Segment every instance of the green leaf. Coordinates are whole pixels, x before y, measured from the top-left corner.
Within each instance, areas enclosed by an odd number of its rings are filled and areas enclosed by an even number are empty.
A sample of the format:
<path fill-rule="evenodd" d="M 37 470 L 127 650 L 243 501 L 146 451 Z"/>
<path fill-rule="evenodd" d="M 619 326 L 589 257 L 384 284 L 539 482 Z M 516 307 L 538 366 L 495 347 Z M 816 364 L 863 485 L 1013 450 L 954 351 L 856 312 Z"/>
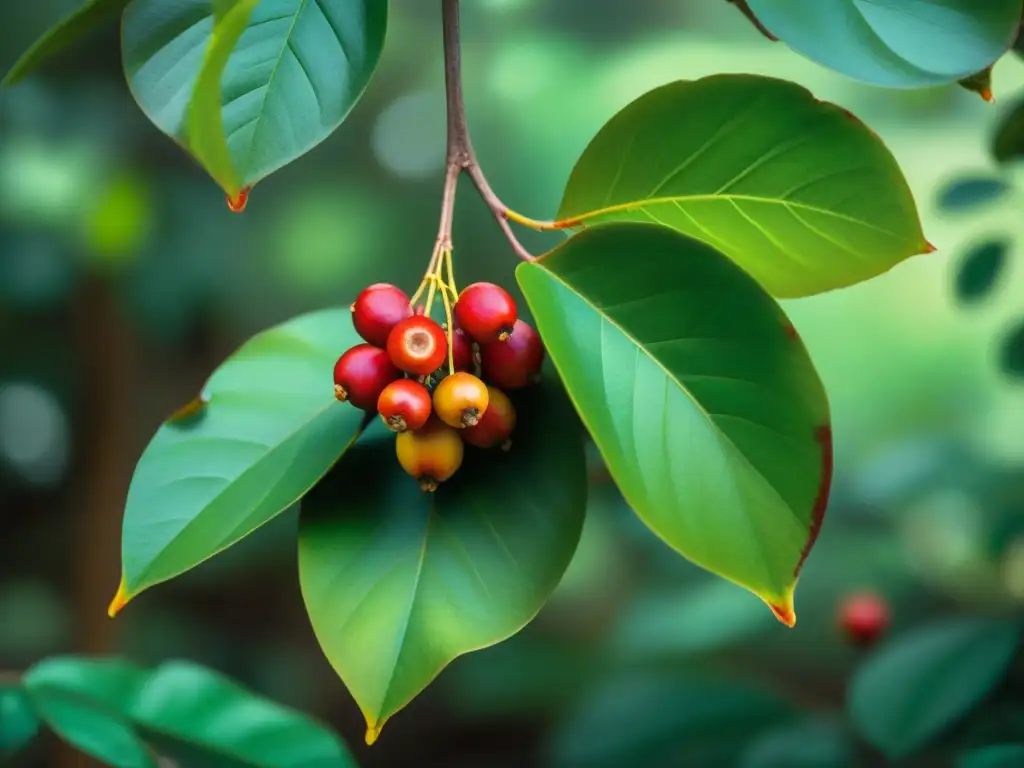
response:
<path fill-rule="evenodd" d="M 649 675 L 612 679 L 590 692 L 578 710 L 571 713 L 556 730 L 549 746 L 551 764 L 557 768 L 618 768 L 629 765 L 657 768 L 684 766 L 735 765 L 747 738 L 792 720 L 795 713 L 790 705 L 768 692 L 721 680 L 688 679 L 662 673 L 656 676 Z"/>
<path fill-rule="evenodd" d="M 781 309 L 754 280 L 713 248 L 663 227 L 636 223 L 614 223 L 588 228 L 540 259 L 518 266 L 517 278 L 556 368 L 625 499 L 651 529 L 690 560 L 751 590 L 769 604 L 784 623 L 794 623 L 792 596 L 798 574 L 823 519 L 832 472 L 831 435 L 827 397 L 804 346 Z"/>
<path fill-rule="evenodd" d="M 82 722 L 117 723 L 121 734 L 131 733 L 134 741 L 139 742 L 133 728 L 165 742 L 186 744 L 195 753 L 205 753 L 255 768 L 289 768 L 314 765 L 318 768 L 348 768 L 355 763 L 336 735 L 301 713 L 258 696 L 225 677 L 192 662 L 170 661 L 150 671 L 116 660 L 98 660 L 75 657 L 58 657 L 38 664 L 25 679 L 35 705 L 50 713 L 56 701 L 64 710 L 60 724 L 67 731 L 70 723 L 76 739 L 68 738 L 47 715 L 43 715 L 60 734 L 84 750 Z"/>
<path fill-rule="evenodd" d="M 580 536 L 586 504 L 586 468 L 580 427 L 559 386 L 548 383 L 516 394 L 517 424 L 510 453 L 468 449 L 460 471 L 434 494 L 426 494 L 398 467 L 393 436 L 357 445 L 331 475 L 303 502 L 299 546 L 299 566 L 302 591 L 315 633 L 328 659 L 358 703 L 367 723 L 367 743 L 375 741 L 386 721 L 414 698 L 457 656 L 498 643 L 519 631 L 538 613 L 568 567 Z"/>
<path fill-rule="evenodd" d="M 960 756 L 956 762 L 956 768 L 1018 768 L 1024 764 L 1024 745 L 1018 744 L 999 744 L 985 747 L 969 751 Z"/>
<path fill-rule="evenodd" d="M 145 678 L 144 670 L 116 660 L 90 661 L 68 657 L 57 657 L 39 663 L 24 675 L 24 687 L 36 712 L 57 735 L 79 750 L 117 768 L 156 768 L 155 756 L 138 735 L 123 713 L 122 703 L 140 688 Z"/>
<path fill-rule="evenodd" d="M 365 89 L 379 60 L 387 24 L 387 0 L 261 0 L 249 14 L 253 0 L 223 0 L 217 8 L 223 15 L 214 34 L 214 9 L 209 0 L 133 0 L 124 14 L 122 48 L 126 76 L 136 101 L 157 127 L 197 157 L 230 195 L 238 191 L 235 186 L 249 187 L 319 144 L 339 126 Z M 231 165 L 226 165 L 214 115 L 209 110 L 219 108 Z M 225 67 L 220 64 L 229 53 Z"/>
<path fill-rule="evenodd" d="M 788 724 L 760 735 L 747 746 L 737 768 L 854 768 L 857 764 L 855 749 L 842 723 L 820 717 L 813 717 L 799 722 Z"/>
<path fill-rule="evenodd" d="M 633 220 L 660 223 L 708 243 L 737 262 L 777 297 L 798 297 L 850 285 L 878 275 L 913 255 L 931 250 L 921 230 L 913 197 L 892 155 L 874 133 L 845 110 L 814 98 L 807 90 L 790 82 L 750 75 L 718 75 L 695 81 L 674 82 L 645 94 L 614 116 L 590 143 L 571 174 L 558 215 L 557 227 L 573 227 L 596 220 Z"/>
<path fill-rule="evenodd" d="M 1001 342 L 999 355 L 1001 369 L 1007 376 L 1017 379 L 1024 379 L 1024 320 L 1019 320 L 1014 323 L 1005 333 Z"/>
<path fill-rule="evenodd" d="M 341 353 L 358 341 L 347 310 L 337 309 L 306 314 L 255 336 L 215 371 L 198 399 L 159 429 L 139 461 L 129 489 L 122 534 L 123 585 L 111 607 L 112 614 L 142 590 L 187 571 L 247 535 L 303 496 L 328 470 L 356 438 L 365 413 L 335 399 L 331 379 L 332 367 Z"/>
<path fill-rule="evenodd" d="M 130 0 L 87 0 L 78 9 L 62 19 L 39 38 L 27 52 L 23 54 L 6 76 L 0 85 L 5 86 L 16 84 L 43 65 L 60 52 L 74 44 L 110 18 L 119 13 L 127 6 Z"/>
<path fill-rule="evenodd" d="M 1007 195 L 1013 188 L 1002 179 L 989 177 L 969 177 L 956 180 L 946 186 L 939 194 L 939 205 L 943 210 L 951 212 L 968 211 L 991 203 Z"/>
<path fill-rule="evenodd" d="M 955 292 L 958 300 L 963 304 L 973 304 L 990 295 L 1005 271 L 1010 244 L 1005 240 L 989 240 L 972 247 L 961 259 L 955 278 Z"/>
<path fill-rule="evenodd" d="M 226 138 L 221 103 L 221 84 L 228 61 L 246 27 L 257 0 L 214 0 L 214 27 L 203 65 L 198 75 L 189 107 L 187 132 L 192 153 L 231 198 L 236 198 L 242 187 L 234 168 Z"/>
<path fill-rule="evenodd" d="M 1001 680 L 1015 654 L 1021 635 L 1020 627 L 1012 622 L 972 619 L 956 619 L 923 628 L 901 637 L 873 654 L 860 668 L 852 680 L 848 694 L 847 709 L 855 725 L 865 738 L 892 758 L 905 756 L 926 745 L 948 727 L 975 708 Z"/>
<path fill-rule="evenodd" d="M 1022 0 L 884 0 L 748 0 L 751 10 L 768 30 L 796 51 L 816 62 L 853 78 L 877 85 L 896 88 L 912 88 L 955 82 L 989 67 L 1006 52 L 1014 41 L 1022 14 Z"/>
<path fill-rule="evenodd" d="M 39 721 L 25 693 L 18 687 L 0 688 L 0 760 L 18 751 L 35 737 L 39 729 Z"/>
<path fill-rule="evenodd" d="M 1024 159 L 1024 99 L 1020 99 L 1002 116 L 993 139 L 992 154 L 998 162 L 1005 163 Z"/>

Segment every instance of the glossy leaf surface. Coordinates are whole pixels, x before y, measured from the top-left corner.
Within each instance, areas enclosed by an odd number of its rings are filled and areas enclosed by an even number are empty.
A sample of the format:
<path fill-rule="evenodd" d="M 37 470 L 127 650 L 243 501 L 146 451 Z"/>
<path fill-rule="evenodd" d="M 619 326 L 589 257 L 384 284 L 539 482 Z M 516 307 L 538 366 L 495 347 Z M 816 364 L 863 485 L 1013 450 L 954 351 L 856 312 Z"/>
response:
<path fill-rule="evenodd" d="M 233 4 L 237 7 L 224 15 L 222 50 L 208 54 L 214 30 L 214 9 L 209 0 L 132 0 L 125 13 L 122 35 L 122 52 L 128 81 L 136 101 L 159 128 L 196 155 L 189 127 L 216 119 L 204 114 L 190 120 L 188 112 L 205 62 L 210 65 L 202 84 L 210 89 L 222 54 L 231 48 L 220 82 L 222 122 L 237 185 L 249 186 L 313 148 L 337 128 L 364 91 L 379 60 L 387 22 L 387 0 L 262 0 L 256 4 L 236 44 L 230 45 L 236 32 L 234 13 L 253 3 L 247 0 Z M 225 178 L 220 161 L 208 169 L 223 186 Z M 210 109 L 212 100 L 202 96 L 198 102 L 200 111 Z M 208 161 L 208 152 L 200 148 L 200 159 Z M 201 148 L 208 142 L 199 136 Z M 225 188 L 230 195 L 238 189 Z"/>
<path fill-rule="evenodd" d="M 586 503 L 586 475 L 581 428 L 561 389 L 552 382 L 516 393 L 517 426 L 509 453 L 468 448 L 462 468 L 434 494 L 425 494 L 398 466 L 392 434 L 359 443 L 303 503 L 299 547 L 299 567 L 303 595 L 319 644 L 362 710 L 367 722 L 367 741 L 372 744 L 386 721 L 415 697 L 457 656 L 495 644 L 517 632 L 537 614 L 567 569 L 580 536 Z"/>
<path fill-rule="evenodd" d="M 5 77 L 2 84 L 6 86 L 16 84 L 48 62 L 53 57 L 74 44 L 102 24 L 113 20 L 128 4 L 130 0 L 86 0 L 78 9 L 69 14 L 48 30 L 20 58 Z"/>
<path fill-rule="evenodd" d="M 979 704 L 1001 680 L 1015 653 L 1021 636 L 1020 628 L 1012 622 L 974 619 L 954 619 L 939 625 L 924 627 L 897 639 L 871 656 L 853 677 L 848 694 L 847 707 L 853 722 L 865 738 L 892 758 L 903 757 L 924 746 Z"/>
<path fill-rule="evenodd" d="M 1022 14 L 1021 0 L 824 0 L 748 0 L 750 8 L 766 28 L 796 51 L 819 63 L 856 79 L 877 85 L 898 88 L 921 87 L 953 82 L 970 76 L 992 65 L 1013 44 Z"/>
<path fill-rule="evenodd" d="M 690 560 L 751 590 L 767 602 L 785 624 L 794 622 L 792 595 L 798 572 L 818 533 L 827 501 L 832 464 L 829 410 L 825 392 L 803 345 L 781 308 L 751 277 L 713 248 L 664 227 L 633 222 L 591 226 L 537 261 L 519 265 L 516 275 L 554 364 L 625 499 L 650 528 Z"/>
<path fill-rule="evenodd" d="M 718 75 L 695 81 L 680 81 L 657 88 L 628 105 L 606 124 L 588 146 L 571 174 L 558 214 L 560 227 L 611 219 L 661 223 L 707 243 L 729 256 L 778 297 L 799 297 L 853 284 L 881 274 L 912 255 L 928 251 L 910 190 L 890 152 L 872 131 L 842 108 L 815 99 L 806 89 L 785 81 L 750 75 Z"/>
<path fill-rule="evenodd" d="M 122 533 L 123 598 L 186 571 L 234 543 L 299 499 L 334 463 L 358 433 L 365 413 L 335 399 L 331 377 L 332 366 L 341 353 L 358 341 L 347 310 L 324 310 L 301 316 L 253 337 L 215 371 L 189 413 L 171 419 L 160 428 L 140 459 L 129 489 Z"/>

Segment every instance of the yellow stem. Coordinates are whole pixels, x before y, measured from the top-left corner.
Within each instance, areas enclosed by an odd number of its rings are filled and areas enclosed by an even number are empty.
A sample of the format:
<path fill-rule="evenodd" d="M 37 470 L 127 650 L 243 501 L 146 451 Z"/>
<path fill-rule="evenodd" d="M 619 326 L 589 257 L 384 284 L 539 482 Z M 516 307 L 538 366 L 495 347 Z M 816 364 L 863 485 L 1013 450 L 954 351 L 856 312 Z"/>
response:
<path fill-rule="evenodd" d="M 449 250 L 445 252 L 445 259 L 449 284 L 452 294 L 453 301 L 458 301 L 458 292 L 455 281 L 453 264 L 452 251 Z"/>
<path fill-rule="evenodd" d="M 505 217 L 509 220 L 538 231 L 551 231 L 566 228 L 566 224 L 564 222 L 536 220 L 518 213 L 510 209 L 506 209 L 504 213 Z"/>

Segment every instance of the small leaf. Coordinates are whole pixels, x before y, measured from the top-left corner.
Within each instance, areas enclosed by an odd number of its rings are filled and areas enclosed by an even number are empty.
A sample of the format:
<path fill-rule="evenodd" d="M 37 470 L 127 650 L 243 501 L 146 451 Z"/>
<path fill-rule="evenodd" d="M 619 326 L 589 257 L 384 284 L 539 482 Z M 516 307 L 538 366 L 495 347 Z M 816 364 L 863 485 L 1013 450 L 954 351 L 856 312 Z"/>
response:
<path fill-rule="evenodd" d="M 144 684 L 145 671 L 126 663 L 112 660 L 93 661 L 71 657 L 56 657 L 37 664 L 24 675 L 24 686 L 34 709 L 48 726 L 61 738 L 79 750 L 117 768 L 156 768 L 155 758 L 123 713 L 123 704 Z"/>
<path fill-rule="evenodd" d="M 19 687 L 2 687 L 0 691 L 0 759 L 10 756 L 21 749 L 37 735 L 39 728 L 39 720 L 32 708 L 27 696 Z"/>
<path fill-rule="evenodd" d="M 398 466 L 393 435 L 357 445 L 302 505 L 298 565 L 303 596 L 320 646 L 360 707 L 367 722 L 367 743 L 374 743 L 387 719 L 406 706 L 457 656 L 498 643 L 522 629 L 544 605 L 570 563 L 581 532 L 586 502 L 586 472 L 581 429 L 561 389 L 550 382 L 516 396 L 517 424 L 510 452 L 483 452 L 468 447 L 463 467 L 434 494 L 425 494 Z"/>
<path fill-rule="evenodd" d="M 127 79 L 136 101 L 158 128 L 196 156 L 233 199 L 243 190 L 315 147 L 339 126 L 364 91 L 380 58 L 387 22 L 387 0 L 278 0 L 253 4 L 253 0 L 220 0 L 216 10 L 223 15 L 215 26 L 214 8 L 208 0 L 184 0 L 168 5 L 166 0 L 133 0 L 125 12 L 122 33 L 122 52 Z M 228 165 L 217 129 L 216 108 L 221 112 L 220 132 L 231 156 Z"/>
<path fill-rule="evenodd" d="M 799 297 L 846 286 L 877 276 L 914 254 L 929 252 L 912 195 L 892 155 L 873 132 L 842 108 L 816 100 L 807 90 L 790 82 L 750 75 L 718 75 L 695 81 L 673 82 L 643 95 L 612 118 L 590 143 L 571 174 L 558 214 L 560 228 L 608 219 L 658 222 L 709 244 L 737 262 L 773 294 L 780 297 Z"/>
<path fill-rule="evenodd" d="M 973 619 L 957 619 L 920 629 L 900 638 L 871 655 L 853 677 L 848 695 L 847 709 L 855 725 L 867 740 L 892 758 L 903 757 L 928 744 L 943 731 L 978 706 L 1000 681 L 1015 654 L 1021 633 L 1016 623 Z"/>
<path fill-rule="evenodd" d="M 1024 378 L 1024 321 L 1020 321 L 1006 333 L 1001 344 L 1000 365 L 1004 373 L 1013 378 L 1018 379 Z"/>
<path fill-rule="evenodd" d="M 822 524 L 831 479 L 832 457 L 829 412 L 826 394 L 804 347 L 782 310 L 751 277 L 713 248 L 661 226 L 617 222 L 588 228 L 540 259 L 518 266 L 517 278 L 552 359 L 624 498 L 650 528 L 690 560 L 751 590 L 769 604 L 783 623 L 795 623 L 792 599 L 797 576 Z"/>
<path fill-rule="evenodd" d="M 992 143 L 992 153 L 997 162 L 1004 163 L 1024 159 L 1024 99 L 1017 102 L 1000 120 Z"/>
<path fill-rule="evenodd" d="M 735 765 L 748 738 L 791 720 L 795 714 L 791 706 L 769 693 L 730 682 L 680 678 L 676 675 L 659 674 L 609 680 L 589 693 L 578 710 L 572 713 L 556 730 L 550 746 L 551 764 L 557 768 L 617 768 L 634 765 L 649 768 L 667 768 L 671 766 Z"/>
<path fill-rule="evenodd" d="M 970 249 L 961 260 L 956 274 L 955 291 L 957 298 L 962 304 L 972 304 L 990 295 L 1005 269 L 1010 244 L 1004 240 L 992 240 L 980 244 Z"/>
<path fill-rule="evenodd" d="M 187 571 L 247 535 L 303 496 L 355 440 L 365 413 L 335 399 L 331 379 L 332 366 L 343 351 L 358 342 L 348 311 L 340 309 L 306 314 L 253 337 L 215 371 L 199 398 L 207 403 L 192 418 L 167 422 L 155 435 L 138 463 L 128 494 L 122 533 L 123 584 L 116 601 L 122 605 L 142 590 Z"/>
<path fill-rule="evenodd" d="M 5 86 L 16 84 L 43 65 L 56 55 L 77 42 L 112 17 L 122 12 L 131 0 L 87 0 L 79 8 L 62 19 L 41 36 L 26 53 L 22 55 L 0 85 Z"/>
<path fill-rule="evenodd" d="M 956 768 L 1018 768 L 1024 764 L 1024 745 L 1018 744 L 1002 744 L 984 747 L 969 751 L 960 756 L 956 762 Z"/>
<path fill-rule="evenodd" d="M 915 88 L 954 82 L 978 72 L 995 63 L 1012 44 L 1021 20 L 1022 0 L 944 0 L 938 2 L 915 0 L 887 0 L 883 3 L 863 0 L 748 0 L 751 9 L 767 29 L 796 51 L 816 62 L 853 78 L 877 85 L 896 88 Z"/>
<path fill-rule="evenodd" d="M 967 211 L 993 202 L 1011 191 L 1010 186 L 1002 179 L 991 177 L 969 177 L 956 180 L 947 185 L 939 194 L 939 207 L 947 211 L 952 212 Z"/>

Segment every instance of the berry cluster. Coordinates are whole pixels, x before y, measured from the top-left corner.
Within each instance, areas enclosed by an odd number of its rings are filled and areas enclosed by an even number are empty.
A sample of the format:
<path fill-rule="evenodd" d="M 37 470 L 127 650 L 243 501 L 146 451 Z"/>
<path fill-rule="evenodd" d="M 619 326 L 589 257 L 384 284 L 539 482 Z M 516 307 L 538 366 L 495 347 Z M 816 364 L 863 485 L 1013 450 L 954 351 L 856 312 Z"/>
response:
<path fill-rule="evenodd" d="M 454 301 L 454 328 L 434 322 L 422 308 L 415 308 L 406 293 L 392 284 L 374 284 L 363 290 L 351 308 L 354 328 L 365 341 L 347 350 L 334 366 L 335 397 L 365 411 L 379 413 L 385 425 L 397 434 L 396 451 L 399 464 L 429 492 L 456 473 L 463 460 L 464 443 L 480 448 L 509 447 L 516 420 L 515 408 L 504 391 L 522 388 L 537 380 L 544 357 L 544 347 L 536 330 L 518 318 L 514 300 L 502 287 L 489 283 L 476 283 L 465 288 Z"/>

